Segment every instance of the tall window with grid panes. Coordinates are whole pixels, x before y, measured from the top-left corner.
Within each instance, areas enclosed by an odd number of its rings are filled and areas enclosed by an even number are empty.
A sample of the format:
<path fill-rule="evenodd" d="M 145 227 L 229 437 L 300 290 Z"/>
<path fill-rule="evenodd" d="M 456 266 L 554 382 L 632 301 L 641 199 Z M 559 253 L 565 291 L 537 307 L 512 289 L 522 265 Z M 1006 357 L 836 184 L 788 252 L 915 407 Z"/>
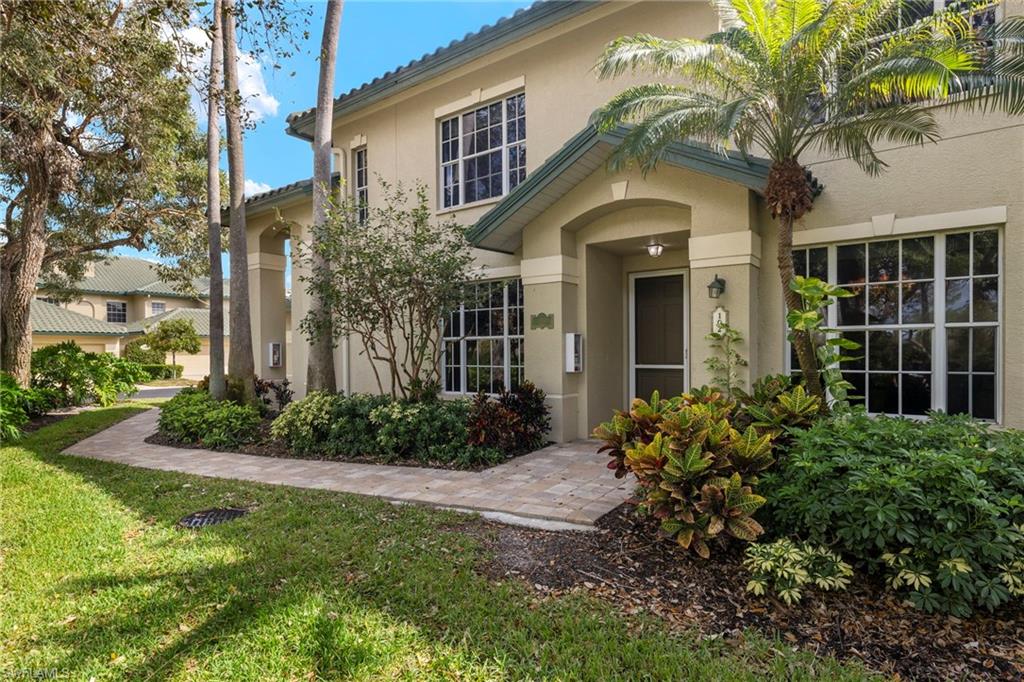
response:
<path fill-rule="evenodd" d="M 849 354 L 856 358 L 843 364 L 844 376 L 854 387 L 855 403 L 865 404 L 869 412 L 918 416 L 933 410 L 968 414 L 993 421 L 999 417 L 998 384 L 1000 309 L 1000 233 L 997 229 L 899 238 L 807 248 L 794 250 L 796 274 L 821 278 L 846 288 L 853 296 L 841 299 L 829 309 L 829 325 L 862 347 Z M 790 347 L 790 368 L 799 369 Z"/>
<path fill-rule="evenodd" d="M 368 160 L 366 147 L 362 147 L 353 151 L 353 165 L 354 173 L 353 196 L 356 202 L 359 222 L 364 224 L 368 218 Z"/>
<path fill-rule="evenodd" d="M 502 196 L 512 190 L 526 178 L 526 120 L 525 93 L 519 93 L 441 121 L 440 126 L 440 183 L 442 190 L 441 203 L 444 209 Z"/>
<path fill-rule="evenodd" d="M 452 393 L 496 393 L 505 388 L 513 389 L 521 384 L 524 378 L 524 322 L 523 289 L 521 280 L 479 282 L 467 285 L 464 303 L 456 310 L 450 313 L 445 321 L 443 336 L 442 371 L 444 392 Z"/>

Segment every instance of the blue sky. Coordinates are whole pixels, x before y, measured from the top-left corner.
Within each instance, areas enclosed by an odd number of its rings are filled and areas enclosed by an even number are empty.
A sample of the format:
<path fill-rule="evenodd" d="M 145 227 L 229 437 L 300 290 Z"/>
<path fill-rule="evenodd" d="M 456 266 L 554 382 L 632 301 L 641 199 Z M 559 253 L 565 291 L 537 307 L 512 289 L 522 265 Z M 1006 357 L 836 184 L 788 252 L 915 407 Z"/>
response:
<path fill-rule="evenodd" d="M 335 80 L 335 96 L 480 28 L 531 3 L 522 1 L 437 1 L 347 0 L 344 7 Z M 246 176 L 250 190 L 267 189 L 310 177 L 312 173 L 312 158 L 308 144 L 284 133 L 287 114 L 314 106 L 319 68 L 315 56 L 322 36 L 325 2 L 295 3 L 313 10 L 309 20 L 310 37 L 301 52 L 275 70 L 267 64 L 243 63 L 242 78 L 247 79 L 251 93 L 250 108 L 260 117 L 255 129 L 248 132 L 245 139 Z M 152 256 L 129 249 L 121 249 L 119 254 Z"/>

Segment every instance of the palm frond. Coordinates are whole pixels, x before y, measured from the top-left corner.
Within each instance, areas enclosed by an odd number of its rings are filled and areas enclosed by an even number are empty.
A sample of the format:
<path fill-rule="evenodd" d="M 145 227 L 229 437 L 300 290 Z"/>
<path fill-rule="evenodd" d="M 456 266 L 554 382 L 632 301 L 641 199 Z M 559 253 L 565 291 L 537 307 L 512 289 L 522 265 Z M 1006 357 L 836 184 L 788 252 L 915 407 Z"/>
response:
<path fill-rule="evenodd" d="M 834 118 L 824 124 L 810 135 L 806 144 L 816 143 L 821 152 L 852 158 L 867 174 L 876 175 L 886 166 L 875 152 L 875 143 L 882 141 L 904 145 L 919 145 L 939 140 L 938 124 L 931 110 L 912 105 L 903 104 L 880 108 L 857 115 Z"/>

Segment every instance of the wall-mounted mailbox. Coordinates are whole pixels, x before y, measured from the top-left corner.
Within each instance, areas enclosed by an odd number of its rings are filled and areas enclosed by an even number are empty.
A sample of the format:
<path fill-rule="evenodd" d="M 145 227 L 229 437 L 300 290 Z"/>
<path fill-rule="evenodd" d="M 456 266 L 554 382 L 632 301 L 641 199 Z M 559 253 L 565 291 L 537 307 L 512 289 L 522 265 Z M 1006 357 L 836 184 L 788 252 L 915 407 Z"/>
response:
<path fill-rule="evenodd" d="M 583 371 L 583 335 L 579 333 L 567 333 L 565 336 L 565 371 L 568 373 L 579 373 Z"/>
<path fill-rule="evenodd" d="M 269 342 L 268 347 L 269 361 L 268 366 L 272 368 L 278 368 L 282 367 L 283 361 L 282 344 L 279 342 Z"/>

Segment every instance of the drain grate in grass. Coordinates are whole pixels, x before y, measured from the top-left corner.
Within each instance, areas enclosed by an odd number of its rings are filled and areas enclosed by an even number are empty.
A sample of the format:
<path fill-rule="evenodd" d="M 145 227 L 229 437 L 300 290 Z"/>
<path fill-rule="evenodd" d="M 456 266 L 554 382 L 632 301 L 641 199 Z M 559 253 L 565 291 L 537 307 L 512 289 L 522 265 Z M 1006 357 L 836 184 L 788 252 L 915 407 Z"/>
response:
<path fill-rule="evenodd" d="M 206 510 L 195 512 L 186 516 L 179 520 L 177 525 L 183 528 L 196 529 L 229 521 L 239 517 L 247 513 L 245 509 L 231 508 L 215 508 Z"/>

